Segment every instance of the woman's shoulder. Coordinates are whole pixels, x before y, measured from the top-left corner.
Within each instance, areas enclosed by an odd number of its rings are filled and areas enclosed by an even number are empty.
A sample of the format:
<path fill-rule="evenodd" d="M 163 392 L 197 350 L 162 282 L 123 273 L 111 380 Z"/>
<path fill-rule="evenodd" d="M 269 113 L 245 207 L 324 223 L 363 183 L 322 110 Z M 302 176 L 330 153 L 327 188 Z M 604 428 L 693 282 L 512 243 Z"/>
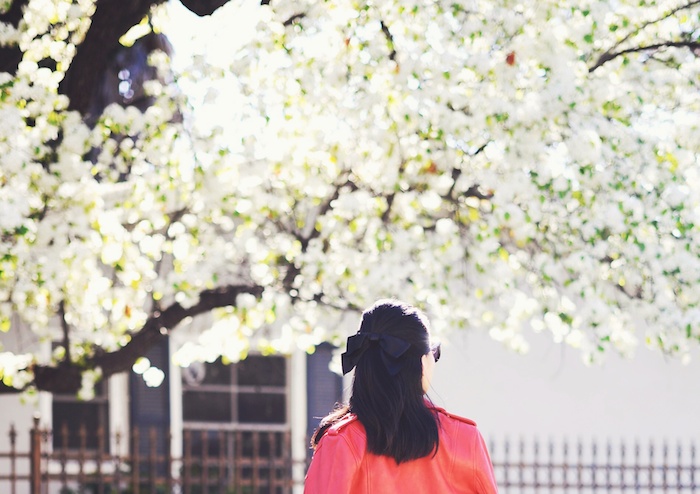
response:
<path fill-rule="evenodd" d="M 448 477 L 454 480 L 458 479 L 466 485 L 465 490 L 460 492 L 498 493 L 498 492 L 491 462 L 486 444 L 474 421 L 448 412 L 443 409 L 434 407 L 439 415 L 440 427 L 440 445 L 437 453 L 447 457 L 451 466 L 448 472 Z"/>
<path fill-rule="evenodd" d="M 366 448 L 366 437 L 364 429 L 361 423 L 354 414 L 349 414 L 341 418 L 331 425 L 320 440 L 317 449 L 330 449 L 335 451 L 344 450 L 350 451 L 356 461 L 360 460 Z"/>
<path fill-rule="evenodd" d="M 476 428 L 476 422 L 468 418 L 457 415 L 449 412 L 444 409 L 439 407 L 434 406 L 432 407 L 438 414 L 438 416 L 441 421 L 451 422 L 465 424 L 472 426 Z"/>
<path fill-rule="evenodd" d="M 364 428 L 354 413 L 349 413 L 338 420 L 329 427 L 325 435 L 331 435 L 335 436 L 342 435 L 355 435 L 360 434 L 364 436 Z"/>

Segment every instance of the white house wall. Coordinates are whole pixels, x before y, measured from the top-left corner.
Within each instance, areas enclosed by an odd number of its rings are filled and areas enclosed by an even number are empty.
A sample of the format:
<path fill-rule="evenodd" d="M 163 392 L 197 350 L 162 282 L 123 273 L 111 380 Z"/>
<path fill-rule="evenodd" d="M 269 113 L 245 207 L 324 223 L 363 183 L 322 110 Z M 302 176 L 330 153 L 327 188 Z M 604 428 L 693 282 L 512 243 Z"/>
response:
<path fill-rule="evenodd" d="M 50 395 L 43 393 L 30 397 L 23 397 L 18 394 L 12 393 L 8 394 L 0 394 L 0 452 L 9 452 L 10 442 L 8 433 L 11 425 L 15 427 L 18 433 L 16 441 L 16 448 L 20 451 L 29 451 L 29 432 L 32 428 L 34 415 L 42 414 L 47 402 L 50 414 Z M 15 315 L 12 320 L 13 330 L 6 333 L 0 332 L 0 352 L 31 353 L 39 351 L 50 354 L 50 346 L 46 345 L 42 347 L 38 341 L 35 334 L 21 324 L 21 320 Z M 42 425 L 47 424 L 46 418 L 41 416 Z M 0 468 L 5 466 L 4 461 Z"/>
<path fill-rule="evenodd" d="M 465 331 L 454 334 L 443 346 L 442 357 L 435 369 L 433 389 L 429 394 L 435 403 L 453 412 L 474 419 L 488 439 L 500 440 L 504 437 L 547 440 L 572 439 L 663 441 L 693 440 L 700 444 L 700 356 L 698 352 L 687 366 L 644 348 L 639 348 L 633 359 L 627 361 L 611 353 L 602 366 L 586 367 L 575 349 L 554 343 L 543 334 L 533 334 L 529 340 L 532 346 L 528 355 L 515 355 L 481 332 Z"/>
<path fill-rule="evenodd" d="M 35 399 L 28 403 L 22 401 L 19 395 L 15 394 L 0 395 L 0 452 L 6 452 L 10 450 L 9 430 L 12 425 L 17 430 L 16 449 L 20 451 L 25 452 L 29 450 L 29 432 L 32 427 L 34 414 L 39 412 L 39 401 Z M 0 465 L 5 466 L 5 460 Z"/>

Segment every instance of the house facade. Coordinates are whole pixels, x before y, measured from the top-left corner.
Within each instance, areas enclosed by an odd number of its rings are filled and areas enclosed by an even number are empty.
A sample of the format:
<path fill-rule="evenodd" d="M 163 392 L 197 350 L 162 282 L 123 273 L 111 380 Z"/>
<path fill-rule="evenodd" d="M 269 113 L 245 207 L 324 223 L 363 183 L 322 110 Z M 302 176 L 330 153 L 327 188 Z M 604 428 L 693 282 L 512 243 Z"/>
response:
<path fill-rule="evenodd" d="M 117 374 L 98 384 L 94 399 L 82 402 L 74 396 L 53 395 L 43 392 L 28 399 L 15 395 L 0 395 L 3 428 L 0 432 L 0 454 L 14 449 L 21 452 L 29 451 L 29 434 L 35 417 L 39 417 L 41 428 L 53 431 L 46 447 L 55 452 L 99 451 L 105 458 L 112 455 L 170 458 L 232 458 L 234 454 L 246 456 L 252 461 L 273 456 L 288 458 L 291 471 L 277 474 L 291 476 L 298 489 L 302 486 L 306 463 L 310 457 L 309 438 L 319 420 L 342 398 L 343 380 L 328 369 L 333 347 L 323 343 L 311 354 L 301 351 L 288 355 L 271 355 L 251 354 L 241 362 L 226 364 L 220 359 L 210 363 L 193 363 L 184 369 L 171 364 L 172 348 L 168 339 L 145 354 L 151 365 L 165 371 L 165 379 L 157 386 L 149 386 L 144 378 L 136 372 Z M 28 475 L 29 465 L 19 461 L 16 466 L 18 475 Z M 0 477 L 6 475 L 11 465 L 0 457 Z M 9 427 L 18 431 L 14 445 L 10 444 Z M 271 473 L 262 465 L 257 474 L 263 479 Z M 0 492 L 9 492 L 9 483 L 0 480 Z M 29 492 L 28 487 L 18 483 L 18 494 Z M 64 467 L 56 463 L 46 468 L 58 471 Z M 172 474 L 183 475 L 181 467 Z"/>
<path fill-rule="evenodd" d="M 543 334 L 532 334 L 530 354 L 516 356 L 483 333 L 464 331 L 443 339 L 443 350 L 429 395 L 435 404 L 475 420 L 492 449 L 492 456 L 502 481 L 509 482 L 507 468 L 537 463 L 537 441 L 561 462 L 561 445 L 584 450 L 622 445 L 642 445 L 645 457 L 629 466 L 630 472 L 638 472 L 640 462 L 666 462 L 663 473 L 678 471 L 678 477 L 700 475 L 699 455 L 681 459 L 681 452 L 700 444 L 700 355 L 686 365 L 642 348 L 630 361 L 611 354 L 601 366 L 585 367 L 577 351 L 553 342 Z M 348 391 L 349 381 L 328 370 L 334 350 L 330 345 L 320 345 L 313 354 L 300 351 L 287 356 L 253 354 L 241 362 L 227 365 L 220 361 L 193 364 L 184 369 L 170 364 L 173 350 L 167 339 L 146 355 L 152 365 L 165 370 L 166 378 L 158 387 L 149 387 L 141 375 L 133 372 L 113 376 L 98 386 L 95 399 L 81 403 L 72 396 L 52 396 L 46 392 L 25 402 L 15 395 L 0 395 L 3 427 L 13 424 L 18 432 L 15 449 L 26 452 L 34 415 L 39 415 L 42 426 L 54 430 L 50 445 L 54 450 L 103 449 L 106 455 L 122 449 L 145 457 L 155 454 L 180 458 L 222 455 L 224 449 L 249 448 L 268 455 L 273 448 L 286 448 L 296 487 L 289 490 L 300 493 L 306 462 L 310 456 L 307 440 L 321 417 Z M 601 472 L 614 459 L 580 457 L 577 462 L 600 463 Z M 9 449 L 7 431 L 0 431 L 0 453 Z M 80 428 L 103 431 L 103 437 L 91 433 L 81 440 Z M 521 456 L 516 462 L 507 449 L 508 440 Z M 127 433 L 136 429 L 147 432 L 135 438 Z M 9 464 L 0 460 L 0 476 Z M 677 457 L 675 464 L 663 455 Z M 637 492 L 655 492 L 651 488 Z"/>

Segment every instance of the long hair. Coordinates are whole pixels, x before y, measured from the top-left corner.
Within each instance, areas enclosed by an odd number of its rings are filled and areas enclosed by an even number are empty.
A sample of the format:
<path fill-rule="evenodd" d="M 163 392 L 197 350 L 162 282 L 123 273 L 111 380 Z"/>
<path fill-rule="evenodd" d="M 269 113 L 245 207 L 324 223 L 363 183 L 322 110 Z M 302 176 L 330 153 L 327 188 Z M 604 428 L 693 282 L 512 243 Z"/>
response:
<path fill-rule="evenodd" d="M 430 352 L 430 345 L 427 318 L 418 310 L 407 304 L 393 300 L 380 300 L 363 313 L 358 333 L 382 334 L 398 338 L 411 345 L 400 359 L 400 369 L 396 375 L 391 375 L 383 361 L 379 344 L 370 345 L 357 362 L 349 405 L 336 409 L 323 419 L 312 440 L 312 444 L 315 448 L 327 430 L 334 424 L 349 414 L 355 414 L 365 428 L 368 452 L 394 458 L 397 464 L 426 456 L 437 451 L 439 444 L 437 413 L 426 404 L 422 384 L 422 356 Z"/>

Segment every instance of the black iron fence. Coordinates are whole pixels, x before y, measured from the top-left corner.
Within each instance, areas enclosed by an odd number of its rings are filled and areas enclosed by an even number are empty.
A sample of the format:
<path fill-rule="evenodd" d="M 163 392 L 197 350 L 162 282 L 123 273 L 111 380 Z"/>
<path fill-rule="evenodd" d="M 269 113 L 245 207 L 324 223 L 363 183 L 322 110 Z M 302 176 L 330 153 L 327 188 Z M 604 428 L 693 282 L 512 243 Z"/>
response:
<path fill-rule="evenodd" d="M 489 446 L 500 491 L 506 493 L 637 493 L 641 494 L 664 493 L 700 493 L 700 463 L 698 459 L 696 446 L 693 440 L 657 443 L 650 441 L 641 443 L 582 441 L 543 442 L 536 440 L 527 441 L 523 440 L 513 441 L 507 439 L 499 442 L 493 441 Z"/>
<path fill-rule="evenodd" d="M 182 435 L 182 453 L 174 456 L 168 447 L 163 449 L 162 444 L 172 445 L 172 437 L 153 428 L 143 431 L 133 427 L 128 435 L 116 434 L 112 438 L 100 430 L 93 432 L 98 441 L 92 441 L 85 429 L 80 429 L 77 438 L 70 438 L 66 430 L 53 434 L 50 430 L 40 428 L 36 420 L 31 432 L 29 451 L 20 451 L 17 447 L 18 433 L 12 425 L 9 431 L 9 451 L 0 451 L 0 493 L 5 494 L 284 494 L 291 493 L 294 484 L 290 434 L 289 430 L 186 430 Z M 108 438 L 112 444 L 105 444 L 103 438 Z"/>

